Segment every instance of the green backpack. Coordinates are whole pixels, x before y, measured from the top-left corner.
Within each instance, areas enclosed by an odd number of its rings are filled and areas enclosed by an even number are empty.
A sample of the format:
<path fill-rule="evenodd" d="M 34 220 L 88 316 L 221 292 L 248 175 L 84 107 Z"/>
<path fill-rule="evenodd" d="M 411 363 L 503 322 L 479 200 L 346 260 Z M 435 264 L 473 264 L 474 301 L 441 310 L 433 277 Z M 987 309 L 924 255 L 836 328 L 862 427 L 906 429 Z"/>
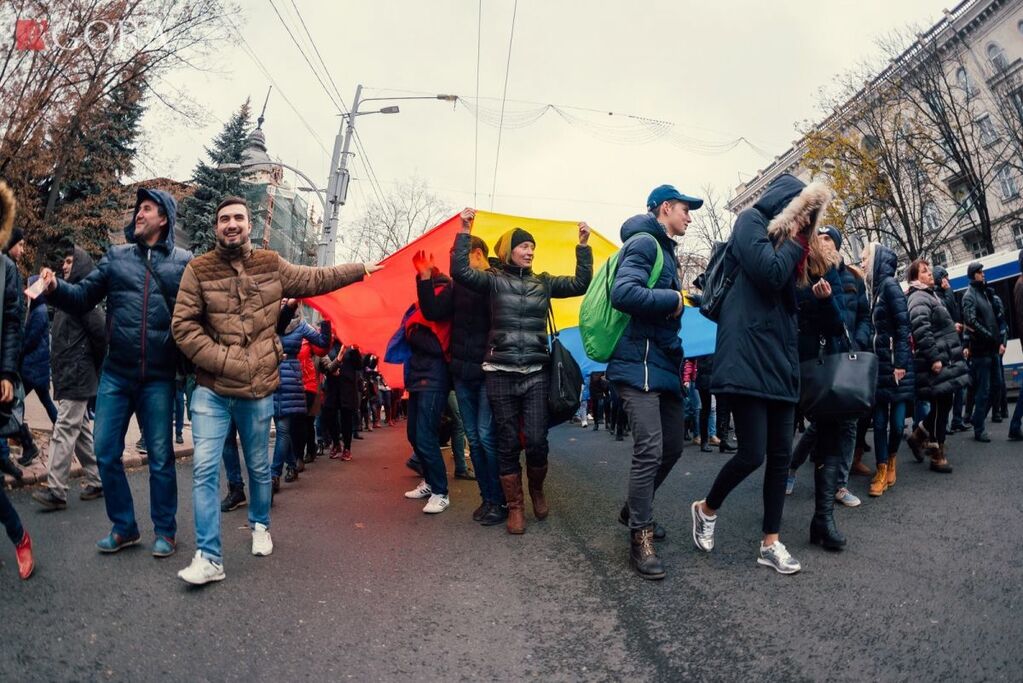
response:
<path fill-rule="evenodd" d="M 619 250 L 597 271 L 588 288 L 580 308 L 579 319 L 580 334 L 585 352 L 591 360 L 607 363 L 631 319 L 629 315 L 614 308 L 611 304 L 611 292 L 618 269 Z M 647 288 L 652 288 L 659 278 L 663 268 L 664 256 L 660 245 L 653 236 L 646 233 L 640 233 L 626 240 L 626 245 L 631 241 L 645 236 L 656 243 L 656 258 L 647 283 Z"/>

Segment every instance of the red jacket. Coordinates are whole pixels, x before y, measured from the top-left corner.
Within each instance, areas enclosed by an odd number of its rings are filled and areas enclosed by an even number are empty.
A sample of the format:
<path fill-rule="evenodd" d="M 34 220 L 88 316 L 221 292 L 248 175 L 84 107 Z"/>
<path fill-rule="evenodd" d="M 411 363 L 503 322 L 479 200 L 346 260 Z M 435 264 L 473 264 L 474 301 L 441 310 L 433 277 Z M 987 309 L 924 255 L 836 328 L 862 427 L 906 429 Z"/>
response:
<path fill-rule="evenodd" d="M 319 389 L 320 376 L 313 360 L 313 356 L 323 356 L 327 353 L 325 349 L 311 345 L 308 340 L 303 339 L 300 351 L 298 355 L 302 372 L 302 381 L 305 391 L 309 393 L 317 393 Z"/>

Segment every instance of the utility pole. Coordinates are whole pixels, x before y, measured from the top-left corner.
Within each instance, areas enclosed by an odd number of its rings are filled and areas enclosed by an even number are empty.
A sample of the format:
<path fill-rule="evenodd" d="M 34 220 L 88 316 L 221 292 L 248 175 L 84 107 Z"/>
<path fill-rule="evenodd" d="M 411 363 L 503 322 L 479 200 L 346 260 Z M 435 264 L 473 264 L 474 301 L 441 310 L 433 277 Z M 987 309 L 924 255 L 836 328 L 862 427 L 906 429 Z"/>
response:
<path fill-rule="evenodd" d="M 335 138 L 327 189 L 327 214 L 324 218 L 323 230 L 318 247 L 317 264 L 321 266 L 334 265 L 338 222 L 340 208 L 345 205 L 350 178 L 348 163 L 351 142 L 361 97 L 362 85 L 358 84 L 350 113 L 342 116 L 342 123 Z"/>

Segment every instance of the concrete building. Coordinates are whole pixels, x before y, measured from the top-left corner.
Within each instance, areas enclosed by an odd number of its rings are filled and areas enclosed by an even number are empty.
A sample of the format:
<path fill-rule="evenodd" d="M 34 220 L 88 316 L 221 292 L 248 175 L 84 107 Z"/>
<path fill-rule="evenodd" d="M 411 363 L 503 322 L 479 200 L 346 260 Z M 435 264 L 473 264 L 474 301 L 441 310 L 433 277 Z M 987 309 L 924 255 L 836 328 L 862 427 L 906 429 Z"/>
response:
<path fill-rule="evenodd" d="M 946 12 L 940 21 L 917 37 L 916 41 L 835 112 L 815 127 L 814 132 L 837 132 L 855 137 L 861 128 L 853 118 L 876 93 L 907 75 L 919 71 L 924 60 L 940 61 L 941 71 L 961 92 L 948 96 L 967 97 L 975 117 L 972 124 L 980 139 L 976 161 L 985 170 L 986 202 L 994 244 L 987 244 L 978 227 L 977 215 L 961 177 L 954 173 L 941 174 L 932 181 L 944 183 L 943 192 L 920 198 L 917 222 L 922 235 L 934 234 L 934 239 L 921 241 L 922 251 L 937 265 L 951 265 L 999 251 L 1023 249 L 1023 199 L 1019 190 L 1023 187 L 1023 0 L 965 0 Z M 752 179 L 736 188 L 726 208 L 736 213 L 753 205 L 769 182 L 782 173 L 791 173 L 807 181 L 814 179 L 804 160 L 808 150 L 806 137 L 799 139 Z M 876 236 L 869 227 L 847 224 L 842 228 L 859 239 L 848 239 L 855 253 L 857 243 Z M 818 171 L 818 179 L 829 180 L 827 169 Z M 858 137 L 860 144 L 870 144 L 861 133 Z M 891 220 L 882 216 L 873 216 L 875 221 Z"/>

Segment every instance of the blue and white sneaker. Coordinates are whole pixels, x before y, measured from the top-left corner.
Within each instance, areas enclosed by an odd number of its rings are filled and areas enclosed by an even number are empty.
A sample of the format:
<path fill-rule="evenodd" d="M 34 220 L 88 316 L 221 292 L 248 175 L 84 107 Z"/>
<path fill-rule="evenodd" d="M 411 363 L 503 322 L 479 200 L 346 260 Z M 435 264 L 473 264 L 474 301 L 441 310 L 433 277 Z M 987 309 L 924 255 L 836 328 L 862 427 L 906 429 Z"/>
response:
<path fill-rule="evenodd" d="M 835 497 L 836 501 L 847 507 L 856 507 L 861 505 L 861 500 L 853 494 L 846 488 L 842 488 L 837 491 Z"/>

